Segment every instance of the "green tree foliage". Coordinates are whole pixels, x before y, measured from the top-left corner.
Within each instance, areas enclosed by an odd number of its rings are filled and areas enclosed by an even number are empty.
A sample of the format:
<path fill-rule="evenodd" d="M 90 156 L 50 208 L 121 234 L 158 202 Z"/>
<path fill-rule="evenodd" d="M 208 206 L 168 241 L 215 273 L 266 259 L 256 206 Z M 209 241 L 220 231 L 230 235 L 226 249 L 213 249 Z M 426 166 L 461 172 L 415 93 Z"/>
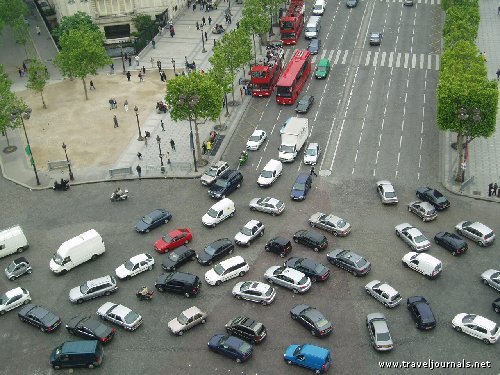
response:
<path fill-rule="evenodd" d="M 43 104 L 43 108 L 47 108 L 45 101 L 44 102 L 43 92 L 47 82 L 50 77 L 47 67 L 38 60 L 31 61 L 30 67 L 28 71 L 28 81 L 26 87 L 41 95 L 42 102 Z"/>
<path fill-rule="evenodd" d="M 132 21 L 137 31 L 132 33 L 133 36 L 142 38 L 146 40 L 152 40 L 157 31 L 157 27 L 155 21 L 148 15 L 143 14 L 139 14 L 132 19 Z"/>
<path fill-rule="evenodd" d="M 478 0 L 441 0 L 441 5 L 444 11 L 447 11 L 450 7 L 458 5 L 466 5 L 478 7 L 479 5 Z"/>
<path fill-rule="evenodd" d="M 7 138 L 7 143 L 9 144 L 7 133 L 7 129 L 14 129 L 20 127 L 21 123 L 19 116 L 13 118 L 11 114 L 17 110 L 23 111 L 27 108 L 26 104 L 11 91 L 11 87 L 12 83 L 4 72 L 2 64 L 0 67 L 0 132 L 4 133 Z"/>
<path fill-rule="evenodd" d="M 61 38 L 63 34 L 75 29 L 83 29 L 85 28 L 89 30 L 98 32 L 100 31 L 99 27 L 95 24 L 90 16 L 83 12 L 79 11 L 71 16 L 64 16 L 61 20 L 60 24 L 57 28 L 53 30 L 53 34 L 57 39 Z"/>
<path fill-rule="evenodd" d="M 465 40 L 467 41 L 474 42 L 477 37 L 480 17 L 478 7 L 469 5 L 460 5 L 458 6 L 454 6 L 449 8 L 446 13 L 446 18 L 443 29 L 443 34 L 445 42 L 445 48 L 451 48 L 455 46 L 455 44 Z"/>
<path fill-rule="evenodd" d="M 199 162 L 201 159 L 201 152 L 198 125 L 198 119 L 209 119 L 214 122 L 220 114 L 222 108 L 223 92 L 222 87 L 215 81 L 213 76 L 209 74 L 202 74 L 197 72 L 193 72 L 187 76 L 180 75 L 168 81 L 165 100 L 170 109 L 170 116 L 174 121 L 187 120 L 194 120 L 195 130 L 195 142 Z"/>
<path fill-rule="evenodd" d="M 254 58 L 256 61 L 256 50 L 255 35 L 261 36 L 270 30 L 271 24 L 269 13 L 266 9 L 265 0 L 246 0 L 243 7 L 242 16 L 240 23 L 242 28 L 249 34 L 252 35 L 253 42 L 254 48 Z"/>
<path fill-rule="evenodd" d="M 252 57 L 251 52 L 252 47 L 249 36 L 243 28 L 239 28 L 228 33 L 217 43 L 213 50 L 213 54 L 209 60 L 212 65 L 214 72 L 219 76 L 225 76 L 224 73 L 228 74 L 231 79 L 231 89 L 234 102 L 234 82 L 237 71 L 246 64 L 251 61 Z"/>
<path fill-rule="evenodd" d="M 23 0 L 0 0 L 0 33 L 2 30 L 4 25 L 8 25 L 14 28 L 20 23 L 24 23 L 24 18 L 28 12 L 28 8 Z"/>
<path fill-rule="evenodd" d="M 87 88 L 85 78 L 89 75 L 97 75 L 97 69 L 109 64 L 112 62 L 103 45 L 104 35 L 99 31 L 90 30 L 85 27 L 77 29 L 72 29 L 62 35 L 60 40 L 61 50 L 57 55 L 54 62 L 61 72 L 63 76 L 80 78 L 84 87 L 86 100 L 88 100 Z"/>

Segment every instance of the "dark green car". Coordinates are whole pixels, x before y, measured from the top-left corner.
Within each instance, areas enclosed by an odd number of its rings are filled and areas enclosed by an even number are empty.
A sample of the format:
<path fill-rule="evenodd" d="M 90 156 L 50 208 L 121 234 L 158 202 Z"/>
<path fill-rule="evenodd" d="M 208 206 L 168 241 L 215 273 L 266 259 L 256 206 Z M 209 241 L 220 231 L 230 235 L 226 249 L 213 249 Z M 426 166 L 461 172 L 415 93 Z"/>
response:
<path fill-rule="evenodd" d="M 331 67 L 330 61 L 327 59 L 321 59 L 318 63 L 318 64 L 315 71 L 315 77 L 318 79 L 323 79 L 327 77 L 330 71 Z"/>

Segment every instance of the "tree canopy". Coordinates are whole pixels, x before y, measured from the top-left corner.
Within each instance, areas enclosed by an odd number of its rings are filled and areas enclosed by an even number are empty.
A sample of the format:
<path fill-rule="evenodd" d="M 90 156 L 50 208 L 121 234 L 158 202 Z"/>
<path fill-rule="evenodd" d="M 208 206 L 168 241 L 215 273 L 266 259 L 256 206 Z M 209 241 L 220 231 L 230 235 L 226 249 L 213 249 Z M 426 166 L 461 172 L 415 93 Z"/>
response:
<path fill-rule="evenodd" d="M 0 131 L 6 134 L 6 130 L 18 128 L 21 124 L 19 116 L 13 118 L 12 114 L 17 111 L 23 111 L 27 109 L 27 107 L 25 103 L 11 91 L 11 87 L 12 83 L 4 72 L 2 64 L 0 67 Z"/>
<path fill-rule="evenodd" d="M 53 34 L 56 38 L 60 39 L 62 35 L 72 30 L 77 29 L 87 29 L 91 31 L 99 32 L 100 30 L 98 26 L 94 23 L 90 15 L 80 11 L 70 16 L 66 16 L 62 17 L 61 21 L 58 27 L 53 30 Z"/>
<path fill-rule="evenodd" d="M 40 94 L 42 100 L 43 108 L 47 108 L 45 101 L 44 102 L 43 92 L 47 82 L 50 77 L 48 70 L 46 66 L 42 64 L 42 62 L 36 59 L 30 63 L 30 67 L 28 71 L 28 77 L 27 88 L 35 92 Z"/>
<path fill-rule="evenodd" d="M 18 27 L 19 23 L 25 24 L 24 18 L 28 12 L 28 8 L 23 0 L 0 0 L 0 33 L 5 25 L 8 25 L 14 28 Z"/>
<path fill-rule="evenodd" d="M 242 18 L 240 22 L 241 26 L 247 33 L 253 37 L 254 51 L 254 59 L 256 59 L 256 53 L 257 55 L 255 40 L 255 35 L 261 36 L 270 30 L 271 22 L 268 10 L 266 8 L 266 1 L 262 0 L 246 0 L 242 12 Z"/>

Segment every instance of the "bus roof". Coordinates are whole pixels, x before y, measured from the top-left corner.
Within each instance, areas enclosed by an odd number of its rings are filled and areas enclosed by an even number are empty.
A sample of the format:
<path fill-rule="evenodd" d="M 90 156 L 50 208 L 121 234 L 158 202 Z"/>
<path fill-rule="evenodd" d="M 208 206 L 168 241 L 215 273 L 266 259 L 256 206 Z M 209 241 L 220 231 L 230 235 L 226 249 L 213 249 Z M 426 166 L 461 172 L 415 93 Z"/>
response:
<path fill-rule="evenodd" d="M 291 86 L 296 79 L 298 73 L 304 65 L 308 60 L 310 56 L 310 52 L 306 50 L 297 50 L 294 54 L 286 68 L 279 79 L 277 86 Z"/>

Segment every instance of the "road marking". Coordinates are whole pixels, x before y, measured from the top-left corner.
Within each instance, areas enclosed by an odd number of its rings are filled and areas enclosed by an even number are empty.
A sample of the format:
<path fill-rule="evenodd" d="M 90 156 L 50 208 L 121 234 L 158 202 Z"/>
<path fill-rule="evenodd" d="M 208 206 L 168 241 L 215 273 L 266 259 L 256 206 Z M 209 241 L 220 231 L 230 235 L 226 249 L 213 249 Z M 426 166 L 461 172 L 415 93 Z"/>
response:
<path fill-rule="evenodd" d="M 379 51 L 375 52 L 373 62 L 373 64 L 372 64 L 374 67 L 378 65 L 377 64 L 379 52 L 377 52 Z"/>
<path fill-rule="evenodd" d="M 381 57 L 381 59 L 380 66 L 384 67 L 383 66 L 385 65 L 386 53 L 387 52 L 382 52 Z"/>
<path fill-rule="evenodd" d="M 395 53 L 391 51 L 389 55 L 389 59 L 388 66 L 390 68 L 392 68 L 394 54 Z"/>
<path fill-rule="evenodd" d="M 346 64 L 347 57 L 349 52 L 348 50 L 345 50 L 344 55 L 342 60 L 342 64 Z"/>
<path fill-rule="evenodd" d="M 328 59 L 331 60 L 334 52 L 336 50 L 331 50 L 328 56 Z"/>
<path fill-rule="evenodd" d="M 395 66 L 398 68 L 400 67 L 401 53 L 397 53 L 396 62 Z"/>
<path fill-rule="evenodd" d="M 404 56 L 404 65 L 403 65 L 405 69 L 409 67 L 408 66 L 409 53 L 405 53 Z"/>
<path fill-rule="evenodd" d="M 420 69 L 422 69 L 423 71 L 424 67 L 425 56 L 422 52 L 420 55 L 420 67 L 419 65 Z"/>
<path fill-rule="evenodd" d="M 337 64 L 338 61 L 341 53 L 341 50 L 337 50 L 337 52 L 334 62 L 334 64 Z"/>
<path fill-rule="evenodd" d="M 436 70 L 439 70 L 440 64 L 440 56 L 436 54 L 435 56 L 436 60 Z"/>
<path fill-rule="evenodd" d="M 412 68 L 414 69 L 416 68 L 417 56 L 416 54 L 412 54 Z"/>
<path fill-rule="evenodd" d="M 427 69 L 431 69 L 432 65 L 432 56 L 430 55 L 426 56 L 428 57 L 427 62 Z"/>
<path fill-rule="evenodd" d="M 371 55 L 371 51 L 368 51 L 366 56 L 365 65 L 366 66 L 368 66 L 370 61 Z"/>

